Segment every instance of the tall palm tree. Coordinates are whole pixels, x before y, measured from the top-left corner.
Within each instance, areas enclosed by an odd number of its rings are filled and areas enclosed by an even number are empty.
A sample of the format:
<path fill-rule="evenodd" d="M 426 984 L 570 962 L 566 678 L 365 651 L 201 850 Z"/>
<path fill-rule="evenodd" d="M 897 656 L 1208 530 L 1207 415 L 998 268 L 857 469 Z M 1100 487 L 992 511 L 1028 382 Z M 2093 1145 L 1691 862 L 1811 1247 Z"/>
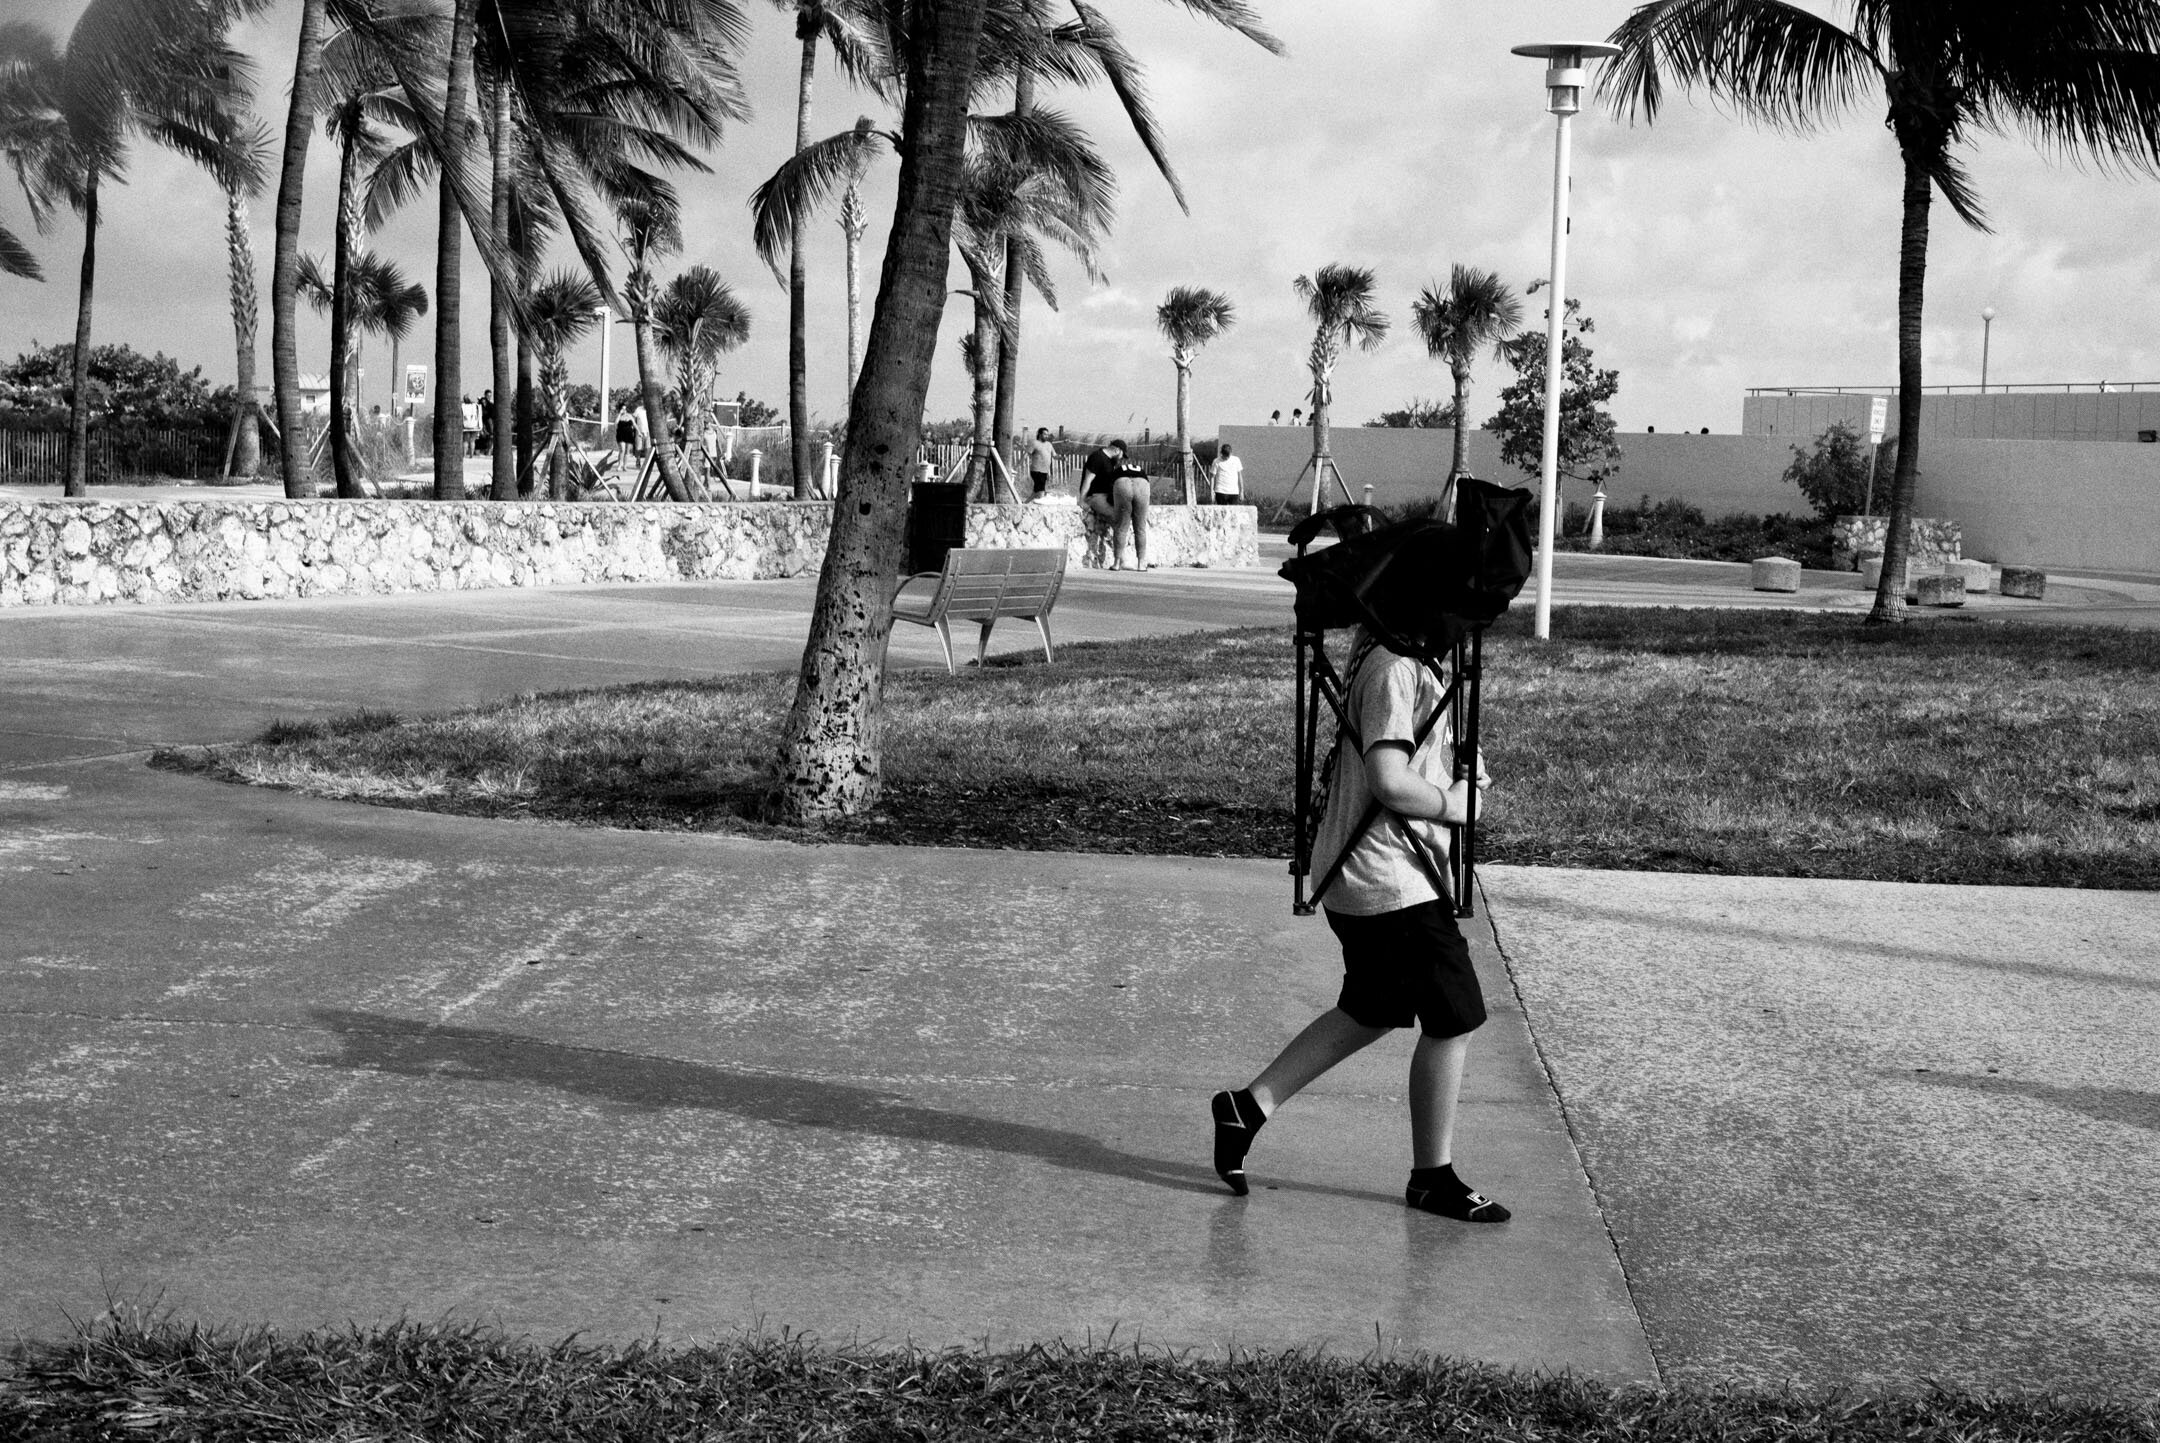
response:
<path fill-rule="evenodd" d="M 801 232 L 808 215 L 823 207 L 835 187 L 842 189 L 838 223 L 844 235 L 848 323 L 848 395 L 852 398 L 861 363 L 860 251 L 868 220 L 860 195 L 860 185 L 872 161 L 887 150 L 899 148 L 900 135 L 877 127 L 869 117 L 860 117 L 851 129 L 798 148 L 752 195 L 753 241 L 760 258 L 777 273 L 782 253 L 794 254 L 793 238 Z"/>
<path fill-rule="evenodd" d="M 1317 514 L 1324 480 L 1332 475 L 1347 501 L 1350 493 L 1333 461 L 1330 448 L 1330 415 L 1333 371 L 1345 347 L 1353 344 L 1368 353 L 1379 345 L 1390 328 L 1390 320 L 1375 307 L 1376 276 L 1373 270 L 1332 263 L 1294 279 L 1294 290 L 1317 326 L 1307 362 L 1313 378 L 1311 422 L 1314 448 L 1308 465 L 1314 475 L 1310 509 Z"/>
<path fill-rule="evenodd" d="M 883 29 L 878 23 L 877 6 L 869 0 L 773 0 L 778 9 L 793 13 L 800 56 L 796 115 L 795 149 L 798 154 L 811 144 L 810 122 L 818 45 L 823 40 L 844 75 L 875 88 L 885 89 L 890 62 L 882 48 Z M 799 211 L 792 215 L 788 240 L 789 340 L 789 409 L 796 498 L 805 500 L 811 493 L 807 355 L 805 236 L 806 212 Z"/>
<path fill-rule="evenodd" d="M 812 824 L 850 815 L 876 802 L 881 788 L 880 706 L 893 591 L 904 548 L 906 503 L 947 289 L 954 215 L 966 178 L 969 111 L 989 0 L 883 0 L 892 53 L 904 68 L 905 95 L 898 194 L 887 242 L 880 289 L 849 417 L 836 506 L 795 695 L 783 727 L 777 759 L 775 810 L 783 817 Z M 1250 12 L 1237 0 L 1187 0 L 1188 8 L 1250 20 Z"/>
<path fill-rule="evenodd" d="M 333 316 L 333 333 L 341 339 L 332 345 L 330 375 L 333 399 L 330 443 L 337 496 L 357 499 L 365 494 L 359 480 L 362 470 L 350 415 L 340 418 L 339 399 L 347 412 L 355 410 L 362 338 L 370 333 L 395 343 L 402 340 L 429 310 L 426 288 L 407 279 L 396 263 L 369 251 L 350 253 L 328 278 L 317 258 L 303 255 L 299 273 L 300 291 L 317 311 Z"/>
<path fill-rule="evenodd" d="M 526 329 L 538 351 L 538 383 L 547 419 L 547 437 L 534 464 L 536 470 L 545 465 L 549 476 L 548 497 L 557 501 L 567 497 L 569 404 L 567 351 L 596 325 L 604 294 L 589 278 L 572 271 L 560 271 L 530 290 Z"/>
<path fill-rule="evenodd" d="M 1158 328 L 1171 345 L 1171 357 L 1176 373 L 1176 444 L 1186 505 L 1194 504 L 1197 464 L 1189 442 L 1189 394 L 1192 363 L 1198 351 L 1235 323 L 1234 303 L 1220 293 L 1204 287 L 1179 286 L 1172 289 L 1156 313 Z"/>
<path fill-rule="evenodd" d="M 93 0 L 80 14 L 64 46 L 33 40 L 27 28 L 11 29 L 8 100 L 10 157 L 40 230 L 63 205 L 82 217 L 84 234 L 70 390 L 69 461 L 63 488 L 70 496 L 86 495 L 89 457 L 89 364 L 101 199 L 105 184 L 123 179 L 128 141 L 142 134 L 207 167 L 222 161 L 219 128 L 253 86 L 253 64 L 221 38 L 237 6 L 200 0 Z"/>
<path fill-rule="evenodd" d="M 994 89 L 1010 84 L 1014 117 L 1024 117 L 1035 108 L 1038 88 L 1063 84 L 1085 87 L 1108 85 L 1130 127 L 1183 210 L 1190 211 L 1185 192 L 1168 159 L 1167 145 L 1147 99 L 1143 70 L 1109 22 L 1089 0 L 1073 0 L 1071 18 L 1053 21 L 1060 7 L 1051 0 L 1006 0 L 993 10 L 984 64 L 985 82 Z M 1009 246 L 1005 274 L 1006 325 L 999 354 L 994 435 L 1002 446 L 1016 443 L 1017 379 L 1021 340 L 1024 269 L 1018 250 Z M 1261 26 L 1245 5 L 1201 1 L 1186 6 L 1196 14 L 1232 28 L 1271 53 L 1283 54 L 1283 44 Z"/>
<path fill-rule="evenodd" d="M 1931 202 L 1938 191 L 1959 220 L 1985 231 L 1985 215 L 1957 150 L 1975 133 L 2020 129 L 2045 148 L 2153 171 L 2160 162 L 2160 0 L 2053 0 L 2047 4 L 1951 4 L 1933 0 L 1846 0 L 1846 26 L 1777 0 L 1661 0 L 1638 7 L 1611 37 L 1622 48 L 1599 87 L 1616 111 L 1654 122 L 1668 81 L 1705 90 L 1714 100 L 1776 129 L 1805 133 L 1843 114 L 1879 84 L 1903 169 L 1898 298 L 1899 437 L 1882 574 L 1869 622 L 1902 619 L 1910 519 L 1918 470 L 1922 389 L 1922 317 Z"/>
<path fill-rule="evenodd" d="M 624 198 L 617 206 L 622 249 L 629 266 L 623 294 L 632 324 L 641 399 L 646 415 L 654 454 L 669 498 L 682 502 L 691 498 L 667 421 L 655 317 L 660 291 L 652 269 L 655 259 L 681 251 L 679 203 L 672 188 L 655 178 L 641 194 Z"/>
<path fill-rule="evenodd" d="M 746 342 L 750 334 L 751 314 L 717 272 L 705 265 L 694 265 L 673 277 L 661 292 L 654 308 L 656 338 L 663 353 L 672 361 L 676 372 L 678 413 L 686 433 L 693 430 L 702 411 L 710 404 L 711 381 L 719 358 Z"/>
<path fill-rule="evenodd" d="M 56 49 L 46 32 L 26 22 L 13 21 L 0 24 L 0 162 L 18 171 L 29 164 L 33 152 L 41 142 L 44 107 L 32 91 L 39 72 L 50 64 Z M 0 223 L 0 274 L 43 281 L 43 271 L 27 243 L 5 225 Z"/>
<path fill-rule="evenodd" d="M 1454 386 L 1454 441 L 1451 465 L 1441 500 L 1440 517 L 1451 520 L 1457 478 L 1466 474 L 1466 424 L 1468 391 L 1475 355 L 1489 349 L 1497 361 L 1506 359 L 1505 343 L 1522 327 L 1522 304 L 1515 292 L 1490 271 L 1455 264 L 1446 288 L 1429 283 L 1412 305 L 1413 320 L 1431 355 L 1448 363 Z"/>
<path fill-rule="evenodd" d="M 1002 277 L 1016 249 L 1025 278 L 1054 310 L 1056 297 L 1043 244 L 1046 240 L 1078 258 L 1093 278 L 1095 248 L 1114 211 L 1115 179 L 1082 130 L 1058 113 L 1038 108 L 1023 116 L 975 117 L 974 155 L 968 166 L 956 218 L 956 241 L 969 275 L 974 314 L 974 441 L 968 480 L 972 486 L 979 477 L 985 499 L 995 499 L 999 438 L 995 429 L 995 396 L 999 373 L 998 358 L 1009 343 L 1013 318 L 1007 307 Z"/>
<path fill-rule="evenodd" d="M 276 138 L 265 124 L 237 120 L 227 143 L 244 151 L 255 174 L 251 181 L 238 166 L 222 166 L 213 173 L 225 195 L 229 302 L 233 320 L 236 362 L 234 410 L 229 422 L 224 473 L 228 478 L 253 478 L 261 467 L 261 428 L 265 417 L 257 377 L 259 299 L 249 200 L 260 193 L 268 175 Z"/>

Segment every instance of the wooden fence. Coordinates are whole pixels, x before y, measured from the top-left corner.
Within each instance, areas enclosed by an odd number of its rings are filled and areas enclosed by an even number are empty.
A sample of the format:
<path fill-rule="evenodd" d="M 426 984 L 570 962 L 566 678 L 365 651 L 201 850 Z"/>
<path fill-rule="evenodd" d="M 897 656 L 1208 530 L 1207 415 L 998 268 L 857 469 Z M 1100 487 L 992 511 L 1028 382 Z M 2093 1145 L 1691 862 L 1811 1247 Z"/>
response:
<path fill-rule="evenodd" d="M 223 462 L 224 440 L 222 432 L 122 426 L 98 426 L 90 432 L 90 478 L 98 482 L 134 481 L 152 478 L 213 479 Z M 65 431 L 0 429 L 0 484 L 61 486 L 66 474 L 70 438 Z"/>

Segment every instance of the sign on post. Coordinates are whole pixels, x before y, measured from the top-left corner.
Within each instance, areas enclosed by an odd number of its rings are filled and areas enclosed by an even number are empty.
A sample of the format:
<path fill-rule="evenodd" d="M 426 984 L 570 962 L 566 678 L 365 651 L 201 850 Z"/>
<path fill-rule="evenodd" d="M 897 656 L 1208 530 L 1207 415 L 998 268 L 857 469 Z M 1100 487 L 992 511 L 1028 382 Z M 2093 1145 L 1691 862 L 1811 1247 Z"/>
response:
<path fill-rule="evenodd" d="M 1886 397 L 1874 397 L 1871 401 L 1869 428 L 1870 445 L 1879 445 L 1884 438 L 1886 427 L 1888 402 Z"/>

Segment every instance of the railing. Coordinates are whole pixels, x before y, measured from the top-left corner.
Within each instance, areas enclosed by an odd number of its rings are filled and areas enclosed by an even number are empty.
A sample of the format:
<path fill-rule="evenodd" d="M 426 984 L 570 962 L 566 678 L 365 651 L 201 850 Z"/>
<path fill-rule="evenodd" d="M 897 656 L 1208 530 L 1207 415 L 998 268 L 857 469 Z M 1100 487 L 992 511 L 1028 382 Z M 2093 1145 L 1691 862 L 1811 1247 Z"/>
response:
<path fill-rule="evenodd" d="M 180 429 L 100 425 L 90 430 L 90 479 L 105 482 L 160 477 L 203 479 L 216 477 L 223 461 L 224 435 Z M 60 486 L 66 476 L 70 437 L 66 431 L 0 429 L 0 484 Z"/>
<path fill-rule="evenodd" d="M 2095 382 L 2033 383 L 1968 383 L 1922 386 L 1922 395 L 1937 395 L 2015 393 L 2029 394 L 2089 391 L 2104 393 L 2160 390 L 2160 381 L 2101 381 Z M 1770 386 L 1745 388 L 1748 397 L 1793 397 L 1811 395 L 1841 395 L 1848 394 L 1892 396 L 1899 392 L 1896 384 L 1879 386 Z"/>

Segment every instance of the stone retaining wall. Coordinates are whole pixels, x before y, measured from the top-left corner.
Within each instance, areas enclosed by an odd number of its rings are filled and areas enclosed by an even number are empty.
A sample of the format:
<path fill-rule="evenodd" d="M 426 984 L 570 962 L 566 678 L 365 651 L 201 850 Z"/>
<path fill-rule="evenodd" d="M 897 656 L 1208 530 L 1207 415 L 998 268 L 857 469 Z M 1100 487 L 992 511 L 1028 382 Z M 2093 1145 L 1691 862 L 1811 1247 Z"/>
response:
<path fill-rule="evenodd" d="M 1835 569 L 1858 570 L 1860 558 L 1868 554 L 1880 555 L 1885 549 L 1889 518 L 1882 516 L 1847 516 L 1834 518 L 1832 561 Z M 1962 529 L 1957 521 L 1943 519 L 1915 517 L 1910 520 L 1908 564 L 1937 565 L 1962 558 Z"/>
<path fill-rule="evenodd" d="M 192 500 L 140 503 L 57 500 L 0 504 L 0 606 L 232 600 L 602 582 L 771 579 L 813 572 L 824 559 L 831 503 L 656 505 L 464 502 Z M 1162 507 L 1151 516 L 1151 560 L 1170 566 L 1257 566 L 1257 530 L 1252 509 Z M 1102 564 L 1074 506 L 971 506 L 969 543 L 996 546 L 1066 546 L 1079 566 Z"/>

